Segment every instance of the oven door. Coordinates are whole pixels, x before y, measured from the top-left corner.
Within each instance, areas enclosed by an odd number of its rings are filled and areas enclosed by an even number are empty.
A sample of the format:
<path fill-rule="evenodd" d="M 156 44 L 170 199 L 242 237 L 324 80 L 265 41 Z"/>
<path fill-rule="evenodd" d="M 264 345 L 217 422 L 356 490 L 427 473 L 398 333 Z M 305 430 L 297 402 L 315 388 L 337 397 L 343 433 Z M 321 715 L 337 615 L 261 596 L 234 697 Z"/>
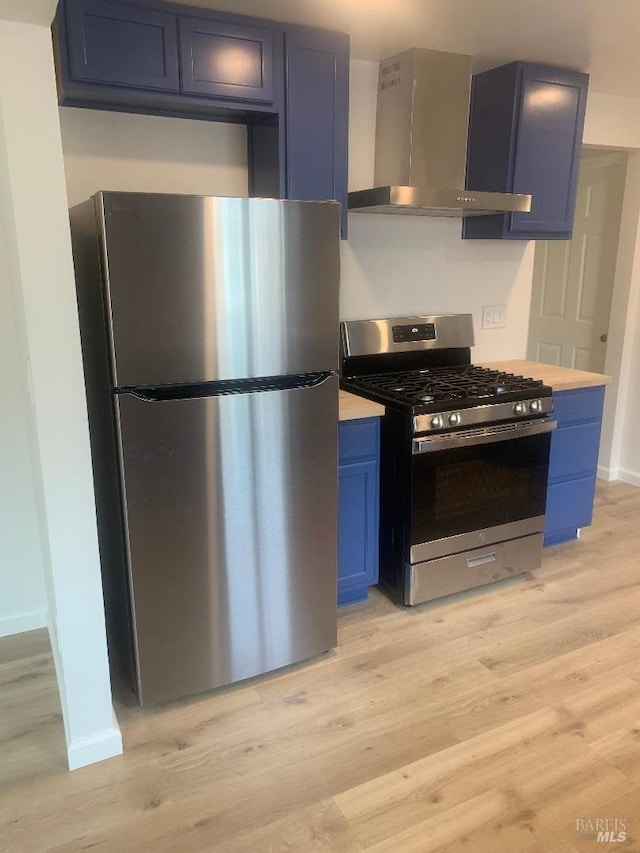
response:
<path fill-rule="evenodd" d="M 415 563 L 543 531 L 544 525 L 551 432 L 556 426 L 555 420 L 545 418 L 529 421 L 498 425 L 446 434 L 415 437 L 412 444 L 410 563 Z"/>

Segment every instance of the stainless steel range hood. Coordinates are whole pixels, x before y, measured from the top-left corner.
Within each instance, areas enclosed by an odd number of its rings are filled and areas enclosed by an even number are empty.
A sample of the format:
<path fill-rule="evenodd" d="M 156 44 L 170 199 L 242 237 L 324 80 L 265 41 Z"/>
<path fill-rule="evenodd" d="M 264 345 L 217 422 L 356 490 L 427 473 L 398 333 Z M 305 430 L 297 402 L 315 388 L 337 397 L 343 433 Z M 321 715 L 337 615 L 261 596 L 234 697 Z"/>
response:
<path fill-rule="evenodd" d="M 393 213 L 456 217 L 504 212 L 530 212 L 531 196 L 501 193 L 476 192 L 465 189 L 466 156 L 471 82 L 471 56 L 414 48 L 383 61 L 380 66 L 377 108 L 374 188 L 348 193 L 349 210 L 373 213 Z"/>

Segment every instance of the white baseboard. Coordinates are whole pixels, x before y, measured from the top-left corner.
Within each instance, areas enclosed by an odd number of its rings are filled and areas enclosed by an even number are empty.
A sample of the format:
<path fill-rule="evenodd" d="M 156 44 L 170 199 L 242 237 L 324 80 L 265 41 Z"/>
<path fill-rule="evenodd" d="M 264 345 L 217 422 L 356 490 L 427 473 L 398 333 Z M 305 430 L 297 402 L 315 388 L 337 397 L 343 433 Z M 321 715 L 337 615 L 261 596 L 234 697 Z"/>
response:
<path fill-rule="evenodd" d="M 640 474 L 634 471 L 622 468 L 618 468 L 618 479 L 635 486 L 640 486 Z"/>
<path fill-rule="evenodd" d="M 100 732 L 93 736 L 73 741 L 67 747 L 69 769 L 73 770 L 122 754 L 123 748 L 121 733 L 114 718 L 114 727 Z"/>
<path fill-rule="evenodd" d="M 597 477 L 605 481 L 614 481 L 619 479 L 618 470 L 601 465 L 598 465 L 597 470 Z"/>
<path fill-rule="evenodd" d="M 39 609 L 32 611 L 6 616 L 0 618 L 0 637 L 8 636 L 21 633 L 32 630 L 47 627 L 46 609 Z"/>

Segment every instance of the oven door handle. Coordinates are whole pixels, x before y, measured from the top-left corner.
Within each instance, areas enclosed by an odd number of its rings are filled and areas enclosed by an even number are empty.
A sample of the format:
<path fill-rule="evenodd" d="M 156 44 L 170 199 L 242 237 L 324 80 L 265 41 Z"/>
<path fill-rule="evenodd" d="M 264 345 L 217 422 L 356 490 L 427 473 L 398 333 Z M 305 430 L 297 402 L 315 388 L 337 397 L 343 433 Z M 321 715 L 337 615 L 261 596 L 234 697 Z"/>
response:
<path fill-rule="evenodd" d="M 412 454 L 418 454 L 444 450 L 448 448 L 470 446 L 512 440 L 549 432 L 555 429 L 558 421 L 548 418 L 497 425 L 475 429 L 417 438 L 412 441 Z"/>

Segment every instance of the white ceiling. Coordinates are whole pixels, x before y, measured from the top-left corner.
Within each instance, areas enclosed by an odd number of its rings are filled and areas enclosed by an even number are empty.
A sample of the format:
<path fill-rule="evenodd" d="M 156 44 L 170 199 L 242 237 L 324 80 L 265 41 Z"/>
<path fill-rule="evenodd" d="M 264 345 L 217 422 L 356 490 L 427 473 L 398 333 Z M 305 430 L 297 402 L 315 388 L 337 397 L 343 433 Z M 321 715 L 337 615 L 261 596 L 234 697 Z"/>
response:
<path fill-rule="evenodd" d="M 378 60 L 410 47 L 421 47 L 472 54 L 476 71 L 516 59 L 539 61 L 589 71 L 592 90 L 640 98 L 640 0 L 178 0 L 182 3 L 265 18 L 338 30 L 351 34 L 351 58 Z"/>
<path fill-rule="evenodd" d="M 176 0 L 183 4 L 342 31 L 351 34 L 351 58 L 377 61 L 409 47 L 423 47 L 473 55 L 475 72 L 516 59 L 537 61 L 588 71 L 591 75 L 590 88 L 595 91 L 640 98 L 640 0 Z M 49 25 L 57 0 L 0 0 L 0 19 Z"/>
<path fill-rule="evenodd" d="M 54 16 L 57 3 L 56 0 L 0 0 L 0 20 L 12 21 L 50 26 Z"/>

